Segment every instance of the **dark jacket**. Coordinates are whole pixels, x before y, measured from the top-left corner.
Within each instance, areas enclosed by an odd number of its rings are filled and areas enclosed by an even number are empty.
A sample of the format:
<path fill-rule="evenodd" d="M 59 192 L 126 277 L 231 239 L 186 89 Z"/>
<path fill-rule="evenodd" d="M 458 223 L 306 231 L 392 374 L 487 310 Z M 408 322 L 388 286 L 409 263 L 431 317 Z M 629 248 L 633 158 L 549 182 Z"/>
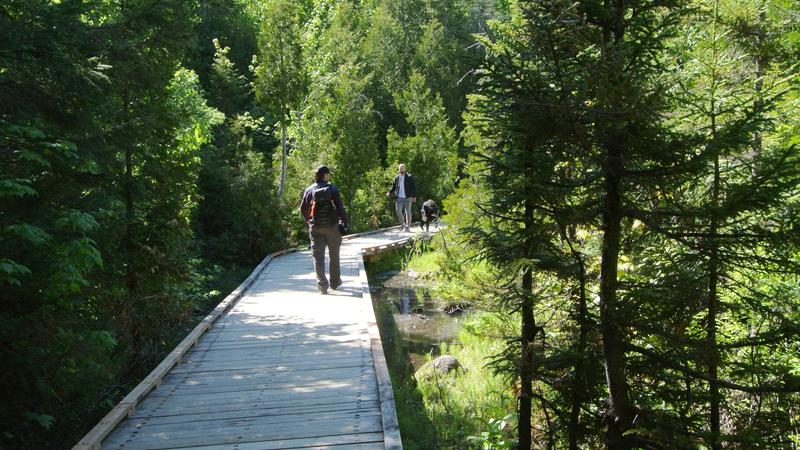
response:
<path fill-rule="evenodd" d="M 406 172 L 405 173 L 404 187 L 405 191 L 405 198 L 409 198 L 416 197 L 415 186 L 415 182 L 413 177 L 410 173 Z M 396 198 L 398 194 L 399 190 L 398 184 L 399 182 L 400 174 L 395 176 L 392 187 L 389 192 L 392 196 Z"/>
<path fill-rule="evenodd" d="M 313 192 L 315 188 L 330 185 L 323 180 L 319 180 L 312 184 L 304 191 L 300 207 L 301 213 L 307 223 L 311 224 L 311 208 L 313 197 Z M 334 185 L 330 184 L 333 198 L 335 207 L 340 220 L 346 225 L 348 224 L 347 219 L 340 196 L 338 189 Z"/>

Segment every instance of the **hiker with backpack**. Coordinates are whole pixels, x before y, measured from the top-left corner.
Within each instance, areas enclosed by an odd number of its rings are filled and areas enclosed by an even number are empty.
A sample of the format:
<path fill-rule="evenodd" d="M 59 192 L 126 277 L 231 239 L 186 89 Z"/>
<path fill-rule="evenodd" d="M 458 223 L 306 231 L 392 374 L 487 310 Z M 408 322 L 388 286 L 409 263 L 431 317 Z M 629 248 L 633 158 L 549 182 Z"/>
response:
<path fill-rule="evenodd" d="M 322 165 L 316 168 L 315 177 L 315 182 L 305 189 L 301 203 L 301 212 L 309 227 L 309 233 L 317 281 L 317 287 L 322 294 L 327 294 L 328 288 L 337 289 L 342 283 L 340 271 L 340 249 L 342 238 L 342 234 L 348 232 L 347 219 L 338 189 L 330 182 L 332 173 L 327 166 Z M 330 281 L 326 278 L 324 265 L 325 251 L 327 245 L 329 256 L 329 269 Z"/>
<path fill-rule="evenodd" d="M 392 187 L 385 195 L 388 197 L 394 196 L 396 200 L 396 213 L 403 230 L 407 232 L 410 231 L 410 224 L 412 220 L 411 206 L 416 200 L 415 187 L 415 183 L 414 179 L 410 173 L 406 172 L 405 164 L 399 164 L 399 174 L 394 179 Z"/>

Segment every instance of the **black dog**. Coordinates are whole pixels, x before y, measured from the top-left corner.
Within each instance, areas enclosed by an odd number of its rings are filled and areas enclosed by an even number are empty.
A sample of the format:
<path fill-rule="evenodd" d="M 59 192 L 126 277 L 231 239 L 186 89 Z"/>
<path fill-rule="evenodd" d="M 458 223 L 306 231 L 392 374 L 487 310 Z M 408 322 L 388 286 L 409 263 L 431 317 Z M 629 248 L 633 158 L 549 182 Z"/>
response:
<path fill-rule="evenodd" d="M 420 228 L 426 230 L 424 231 L 429 231 L 430 224 L 438 219 L 439 212 L 437 207 L 435 203 L 431 198 L 423 203 L 420 213 L 421 220 L 420 221 Z"/>

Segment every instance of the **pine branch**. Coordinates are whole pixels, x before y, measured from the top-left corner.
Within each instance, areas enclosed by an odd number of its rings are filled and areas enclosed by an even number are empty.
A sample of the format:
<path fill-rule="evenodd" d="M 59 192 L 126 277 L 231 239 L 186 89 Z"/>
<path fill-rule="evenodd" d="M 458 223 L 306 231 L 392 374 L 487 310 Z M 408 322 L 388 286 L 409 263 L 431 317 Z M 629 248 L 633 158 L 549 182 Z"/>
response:
<path fill-rule="evenodd" d="M 732 390 L 751 393 L 789 393 L 800 392 L 800 378 L 796 377 L 789 377 L 787 374 L 788 381 L 781 385 L 777 384 L 764 384 L 753 386 L 742 385 L 731 381 L 720 379 L 715 380 L 719 386 Z M 678 363 L 676 358 L 665 356 L 630 343 L 625 343 L 626 350 L 640 354 L 649 358 L 665 366 L 681 372 L 694 378 L 709 382 L 710 380 L 707 374 L 687 367 Z"/>

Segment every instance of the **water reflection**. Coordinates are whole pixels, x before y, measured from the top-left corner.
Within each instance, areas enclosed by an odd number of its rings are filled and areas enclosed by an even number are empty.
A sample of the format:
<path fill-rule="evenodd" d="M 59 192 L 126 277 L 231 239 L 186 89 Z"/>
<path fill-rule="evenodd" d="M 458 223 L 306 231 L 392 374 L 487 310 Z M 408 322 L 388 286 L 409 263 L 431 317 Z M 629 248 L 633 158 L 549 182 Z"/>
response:
<path fill-rule="evenodd" d="M 429 354 L 435 357 L 440 355 L 440 346 L 441 342 L 456 343 L 458 332 L 467 314 L 448 315 L 440 310 L 440 306 L 432 298 L 429 287 L 417 280 L 409 278 L 396 270 L 373 275 L 370 279 L 371 293 L 390 369 L 394 368 L 396 374 L 410 371 L 414 372 L 426 362 Z M 397 367 L 407 363 L 407 367 Z"/>

